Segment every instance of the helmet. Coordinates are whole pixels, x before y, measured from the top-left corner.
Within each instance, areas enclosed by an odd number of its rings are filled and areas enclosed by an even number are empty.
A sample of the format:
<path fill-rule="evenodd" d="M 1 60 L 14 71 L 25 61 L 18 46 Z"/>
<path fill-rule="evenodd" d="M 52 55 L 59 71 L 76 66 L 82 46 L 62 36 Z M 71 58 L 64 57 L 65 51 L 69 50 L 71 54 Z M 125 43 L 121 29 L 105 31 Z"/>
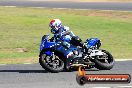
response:
<path fill-rule="evenodd" d="M 59 30 L 62 26 L 62 24 L 60 20 L 58 19 L 54 19 L 50 21 L 49 27 L 51 27 L 51 33 L 55 34 L 60 32 L 59 31 Z"/>

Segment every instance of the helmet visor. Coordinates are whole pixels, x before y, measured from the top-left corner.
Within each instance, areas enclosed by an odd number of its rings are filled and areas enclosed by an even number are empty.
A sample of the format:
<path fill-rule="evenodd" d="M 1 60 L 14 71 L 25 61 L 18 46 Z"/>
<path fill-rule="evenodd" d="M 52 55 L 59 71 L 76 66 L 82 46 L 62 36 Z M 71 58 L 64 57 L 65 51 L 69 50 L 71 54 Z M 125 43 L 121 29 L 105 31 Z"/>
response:
<path fill-rule="evenodd" d="M 55 28 L 52 28 L 51 31 L 51 33 L 55 34 L 59 32 L 59 30 Z"/>
<path fill-rule="evenodd" d="M 51 26 L 52 29 L 56 28 L 54 27 L 56 26 Z"/>

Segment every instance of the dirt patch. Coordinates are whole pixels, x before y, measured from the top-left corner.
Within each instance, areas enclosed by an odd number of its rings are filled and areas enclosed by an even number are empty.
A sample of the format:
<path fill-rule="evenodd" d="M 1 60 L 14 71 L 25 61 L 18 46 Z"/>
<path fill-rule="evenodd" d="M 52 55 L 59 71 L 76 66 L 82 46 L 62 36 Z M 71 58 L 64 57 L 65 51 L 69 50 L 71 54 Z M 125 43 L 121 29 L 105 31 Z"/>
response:
<path fill-rule="evenodd" d="M 16 48 L 16 50 L 15 48 L 16 52 L 28 52 L 29 50 L 25 48 Z"/>
<path fill-rule="evenodd" d="M 90 13 L 84 14 L 88 16 L 93 16 L 106 17 L 116 18 L 127 19 L 132 19 L 132 13 L 121 12 L 109 11 L 93 11 Z"/>
<path fill-rule="evenodd" d="M 62 12 L 71 14 L 72 13 L 76 15 L 90 16 L 97 17 L 106 17 L 118 19 L 131 20 L 132 18 L 132 12 L 118 11 L 108 11 L 94 10 L 78 10 L 66 9 L 62 9 L 58 11 L 62 11 Z"/>
<path fill-rule="evenodd" d="M 21 53 L 28 52 L 30 51 L 26 48 L 16 48 L 14 49 L 0 49 L 0 52 L 6 52 L 10 53 L 15 52 L 20 52 Z"/>

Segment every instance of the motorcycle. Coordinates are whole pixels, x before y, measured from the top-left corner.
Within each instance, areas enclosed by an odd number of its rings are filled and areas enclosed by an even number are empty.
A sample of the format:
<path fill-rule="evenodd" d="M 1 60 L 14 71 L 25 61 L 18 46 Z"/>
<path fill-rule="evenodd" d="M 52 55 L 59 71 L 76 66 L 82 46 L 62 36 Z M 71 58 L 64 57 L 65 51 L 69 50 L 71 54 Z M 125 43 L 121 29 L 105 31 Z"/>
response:
<path fill-rule="evenodd" d="M 80 65 L 83 66 L 88 69 L 92 68 L 96 68 L 100 70 L 109 70 L 113 68 L 114 64 L 114 59 L 112 55 L 108 51 L 101 49 L 99 49 L 101 45 L 101 41 L 97 38 L 92 38 L 88 39 L 83 43 L 86 45 L 87 49 L 87 51 L 84 47 L 78 46 L 75 40 L 69 40 L 75 43 L 70 44 L 72 43 L 70 42 L 64 42 L 68 39 L 64 39 L 65 41 L 57 41 L 59 42 L 53 41 L 56 39 L 49 39 L 49 36 L 51 35 L 44 35 L 42 38 L 40 46 L 39 62 L 42 67 L 47 71 L 52 72 L 60 72 L 66 70 L 66 71 L 70 71 L 75 68 L 78 68 Z"/>

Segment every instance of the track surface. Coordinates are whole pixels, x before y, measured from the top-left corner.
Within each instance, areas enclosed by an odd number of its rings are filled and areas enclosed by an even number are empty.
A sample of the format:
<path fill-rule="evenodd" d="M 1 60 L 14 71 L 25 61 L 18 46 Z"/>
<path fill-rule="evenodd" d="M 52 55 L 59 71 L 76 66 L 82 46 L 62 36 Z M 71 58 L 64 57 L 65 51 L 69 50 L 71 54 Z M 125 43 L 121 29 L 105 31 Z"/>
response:
<path fill-rule="evenodd" d="M 77 84 L 76 79 L 76 77 L 77 71 L 71 72 L 67 72 L 53 73 L 49 73 L 44 70 L 39 64 L 21 64 L 19 65 L 0 65 L 0 88 L 82 88 L 81 86 Z M 88 74 L 98 74 L 96 73 L 103 74 L 111 74 L 109 73 L 116 74 L 128 74 L 132 75 L 132 61 L 125 61 L 119 62 L 120 61 L 116 62 L 114 68 L 110 70 L 104 70 L 100 71 L 96 70 L 97 69 L 87 71 Z M 118 86 L 132 86 L 132 83 L 128 84 L 87 84 L 83 86 L 86 88 L 91 88 L 96 86 L 103 87 L 105 87 L 103 86 L 110 88 L 108 87 L 117 88 Z M 132 87 L 128 87 L 128 88 L 132 88 Z M 124 88 L 126 87 L 122 87 Z"/>
<path fill-rule="evenodd" d="M 48 1 L 25 1 L 19 0 L 21 1 L 15 0 L 7 0 L 3 1 L 5 0 L 0 0 L 0 6 L 17 6 L 32 7 L 41 7 L 56 8 L 64 8 L 79 9 L 88 9 L 103 10 L 113 10 L 128 11 L 132 11 L 132 2 L 74 2 L 66 1 L 68 2 L 64 1 L 53 1 L 51 2 L 50 0 Z"/>

